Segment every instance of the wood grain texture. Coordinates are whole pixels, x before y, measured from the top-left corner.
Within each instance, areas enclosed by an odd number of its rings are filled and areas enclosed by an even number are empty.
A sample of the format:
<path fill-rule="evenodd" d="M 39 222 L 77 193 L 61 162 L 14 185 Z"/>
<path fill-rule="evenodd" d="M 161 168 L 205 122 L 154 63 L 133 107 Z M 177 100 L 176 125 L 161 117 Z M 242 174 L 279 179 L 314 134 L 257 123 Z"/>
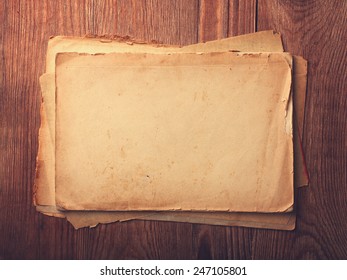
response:
<path fill-rule="evenodd" d="M 140 1 L 134 0 L 130 1 L 124 0 L 112 1 L 112 6 L 106 5 L 114 10 L 114 15 L 107 24 L 114 22 L 114 17 L 117 24 L 116 30 L 109 30 L 108 26 L 104 26 L 103 29 L 107 34 L 115 33 L 122 36 L 127 36 L 148 42 L 152 41 L 167 44 L 183 45 L 190 44 L 197 42 L 197 32 L 198 24 L 197 20 L 198 14 L 198 0 L 160 0 Z M 103 13 L 99 14 L 103 18 Z M 108 1 L 99 1 L 104 3 Z"/>
<path fill-rule="evenodd" d="M 227 37 L 228 31 L 228 14 L 229 8 L 227 0 L 218 0 L 214 1 L 206 0 L 200 0 L 199 3 L 199 41 L 204 42 L 223 38 Z"/>
<path fill-rule="evenodd" d="M 199 27 L 198 31 L 199 41 L 202 42 L 219 39 L 231 36 L 235 36 L 255 32 L 256 30 L 256 0 L 251 0 L 247 1 L 241 0 L 199 0 Z"/>
<path fill-rule="evenodd" d="M 255 32 L 257 27 L 256 28 L 257 19 L 256 21 L 257 9 L 257 0 L 229 0 L 229 13 L 228 36 L 235 36 Z"/>
<path fill-rule="evenodd" d="M 61 0 L 14 0 L 0 2 L 0 15 L 2 22 L 0 37 L 0 246 L 0 259 L 326 259 L 347 258 L 347 185 L 346 64 L 346 33 L 347 1 L 342 1 L 236 0 L 79 0 L 75 1 Z M 289 51 L 309 59 L 309 78 L 305 120 L 304 141 L 312 187 L 298 191 L 298 228 L 292 232 L 163 222 L 135 221 L 102 225 L 92 229 L 75 230 L 64 220 L 38 214 L 32 205 L 32 188 L 35 170 L 35 159 L 38 146 L 37 137 L 40 122 L 39 117 L 40 96 L 38 79 L 44 70 L 47 39 L 54 34 L 82 36 L 86 34 L 129 36 L 140 40 L 182 45 L 252 32 L 256 30 L 272 29 L 282 32 L 285 48 Z"/>
<path fill-rule="evenodd" d="M 347 1 L 290 1 L 278 0 L 276 1 L 259 1 L 258 12 L 258 30 L 271 29 L 279 31 L 283 34 L 283 42 L 286 50 L 299 55 L 303 55 L 308 61 L 308 91 L 305 116 L 304 141 L 304 147 L 312 187 L 298 191 L 298 220 L 295 235 L 289 234 L 287 240 L 282 240 L 270 233 L 263 237 L 263 242 L 274 240 L 266 251 L 260 250 L 257 255 L 265 258 L 267 250 L 277 253 L 286 241 L 288 249 L 292 250 L 291 257 L 316 259 L 347 258 L 347 218 L 345 214 L 347 210 L 347 151 L 346 147 L 347 119 L 346 107 L 347 93 L 346 75 L 347 71 L 346 27 L 347 21 Z M 287 257 L 289 253 L 285 250 L 280 257 Z"/>

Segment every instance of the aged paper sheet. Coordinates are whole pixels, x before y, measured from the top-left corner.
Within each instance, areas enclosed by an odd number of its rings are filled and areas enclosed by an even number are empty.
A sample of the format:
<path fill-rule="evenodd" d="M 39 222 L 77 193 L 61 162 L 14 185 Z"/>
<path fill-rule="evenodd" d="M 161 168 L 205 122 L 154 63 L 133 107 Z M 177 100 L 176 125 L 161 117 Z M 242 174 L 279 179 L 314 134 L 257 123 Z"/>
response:
<path fill-rule="evenodd" d="M 247 215 L 243 213 L 228 213 L 226 216 L 221 213 L 203 213 L 205 218 L 205 222 L 209 223 L 214 219 L 214 224 L 239 225 L 258 227 L 285 229 L 293 229 L 295 218 L 292 213 L 285 214 L 271 214 L 269 215 L 257 213 Z M 90 213 L 80 212 L 65 212 L 62 214 L 56 210 L 54 206 L 37 206 L 37 210 L 46 214 L 67 216 L 75 227 L 88 226 L 94 225 L 100 222 L 109 222 L 134 218 L 151 219 L 160 219 L 168 214 L 161 212 L 152 213 L 146 212 L 147 216 L 145 217 L 135 213 L 126 214 L 118 212 L 111 212 L 98 214 L 94 212 Z M 112 43 L 112 47 L 108 50 L 108 47 L 111 42 L 104 43 L 97 39 L 78 39 L 74 38 L 58 37 L 50 41 L 50 45 L 52 50 L 47 53 L 51 53 L 51 58 L 47 57 L 47 68 L 54 68 L 54 58 L 56 53 L 63 50 L 72 51 L 77 51 L 82 48 L 87 52 L 98 52 L 117 51 L 120 43 Z M 279 35 L 275 34 L 271 31 L 267 31 L 242 36 L 225 39 L 228 43 L 227 49 L 233 49 L 259 51 L 283 51 L 282 45 Z M 39 169 L 40 171 L 37 180 L 47 179 L 44 183 L 38 185 L 46 188 L 38 188 L 36 196 L 36 201 L 37 205 L 55 205 L 54 191 L 54 176 L 47 176 L 42 168 L 47 162 L 39 162 Z M 42 87 L 44 100 L 43 109 L 54 107 L 54 99 L 50 98 L 54 93 L 54 77 L 50 74 L 46 74 L 41 77 L 40 83 Z M 43 122 L 40 131 L 49 130 L 48 137 L 43 141 L 39 141 L 45 144 L 39 146 L 44 148 L 45 153 L 50 146 L 54 146 L 54 125 L 50 125 L 50 129 Z M 175 213 L 175 216 L 180 215 L 180 218 L 174 217 L 170 217 L 174 220 L 200 223 L 202 219 L 196 219 L 196 213 Z M 211 45 L 209 49 L 205 48 L 207 44 L 196 44 L 204 47 L 206 51 L 212 50 L 217 47 L 220 41 L 214 41 L 215 46 Z M 306 85 L 306 78 L 301 75 L 299 84 Z M 54 115 L 48 110 L 49 119 L 54 119 Z M 137 45 L 125 43 L 127 48 L 131 48 Z M 241 37 L 242 41 L 238 47 L 235 43 Z M 256 45 L 252 42 L 259 40 L 264 43 Z M 147 52 L 154 48 L 145 46 Z M 305 92 L 298 95 L 305 97 Z M 253 222 L 256 220 L 261 220 L 261 223 Z M 254 46 L 260 49 L 250 49 Z M 100 220 L 100 214 L 105 218 Z M 45 118 L 45 111 L 41 116 Z M 298 103 L 303 107 L 303 103 Z M 298 121 L 302 123 L 303 119 Z M 89 217 L 85 220 L 83 217 Z M 82 220 L 87 223 L 81 223 Z"/>
<path fill-rule="evenodd" d="M 50 74 L 55 72 L 55 57 L 57 53 L 62 52 L 108 53 L 109 52 L 154 52 L 161 53 L 169 51 L 172 52 L 186 52 L 197 51 L 201 52 L 222 51 L 234 50 L 256 52 L 264 52 L 268 51 L 275 52 L 282 52 L 283 48 L 280 35 L 271 31 L 263 31 L 255 33 L 248 34 L 210 42 L 187 46 L 180 48 L 171 48 L 159 46 L 150 46 L 146 44 L 137 43 L 121 38 L 116 38 L 116 40 L 108 40 L 97 38 L 55 37 L 49 41 L 47 53 L 46 68 L 47 73 L 43 75 L 40 79 L 44 101 L 42 111 L 41 118 L 48 121 L 42 121 L 40 132 L 40 146 L 39 151 L 36 184 L 36 189 L 34 197 L 34 201 L 36 205 L 55 205 L 55 188 L 54 177 L 55 159 L 53 154 L 55 149 L 55 115 L 49 112 L 55 112 L 55 102 L 54 98 L 55 86 L 54 75 Z M 47 111 L 49 116 L 45 116 Z"/>
<path fill-rule="evenodd" d="M 288 62 L 292 57 L 287 54 L 238 54 L 228 53 L 184 54 L 113 54 L 97 55 L 75 54 L 58 54 L 56 64 L 56 203 L 60 208 L 70 210 L 188 210 L 262 212 L 285 212 L 293 205 L 293 152 L 290 92 L 291 84 L 291 68 Z"/>

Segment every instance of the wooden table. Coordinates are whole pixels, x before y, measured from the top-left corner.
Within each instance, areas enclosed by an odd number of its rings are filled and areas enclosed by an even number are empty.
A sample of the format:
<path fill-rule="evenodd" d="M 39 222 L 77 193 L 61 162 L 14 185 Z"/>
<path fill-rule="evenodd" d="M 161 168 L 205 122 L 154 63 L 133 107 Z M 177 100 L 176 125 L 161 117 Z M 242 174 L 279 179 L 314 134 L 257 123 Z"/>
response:
<path fill-rule="evenodd" d="M 312 0 L 302 1 L 280 0 L 142 0 L 77 0 L 3 0 L 0 4 L 1 31 L 0 36 L 0 228 L 0 259 L 211 259 L 328 259 L 347 258 L 347 80 L 346 76 L 347 54 L 347 0 Z M 305 118 L 304 143 L 311 180 L 311 186 L 297 191 L 298 209 L 297 229 L 292 232 L 166 222 L 135 221 L 99 226 L 93 229 L 82 229 L 77 231 L 65 220 L 44 216 L 36 212 L 32 204 L 32 190 L 35 173 L 35 160 L 38 147 L 39 111 L 41 99 L 38 78 L 44 71 L 47 39 L 53 35 L 67 35 L 82 36 L 86 34 L 128 35 L 141 40 L 183 45 L 267 29 L 273 29 L 282 33 L 285 49 L 295 54 L 304 56 L 309 62 L 309 78 Z"/>

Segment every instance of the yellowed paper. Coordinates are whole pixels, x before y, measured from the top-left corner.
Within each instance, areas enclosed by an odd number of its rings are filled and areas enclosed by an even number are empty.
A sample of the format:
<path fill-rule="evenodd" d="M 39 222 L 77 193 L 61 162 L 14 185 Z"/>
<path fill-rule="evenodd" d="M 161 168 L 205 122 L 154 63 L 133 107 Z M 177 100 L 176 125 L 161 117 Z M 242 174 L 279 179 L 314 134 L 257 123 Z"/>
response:
<path fill-rule="evenodd" d="M 136 213 L 132 212 L 125 213 L 121 212 L 87 212 L 83 211 L 69 212 L 60 212 L 55 207 L 43 206 L 37 206 L 37 210 L 47 215 L 65 217 L 65 215 L 75 228 L 77 228 L 96 225 L 100 223 L 108 223 L 118 221 L 122 221 L 134 219 L 157 220 L 169 220 L 179 222 L 204 223 L 219 225 L 224 225 L 243 226 L 261 228 L 267 228 L 287 230 L 292 230 L 295 226 L 295 213 L 276 213 L 272 214 L 254 213 L 247 214 L 245 213 L 227 213 L 226 215 L 222 213 L 199 213 L 199 219 L 196 218 L 197 214 L 190 212 L 171 213 L 153 212 Z M 46 90 L 50 87 L 54 93 L 54 77 L 49 74 L 45 74 L 40 80 L 45 102 L 42 104 L 46 107 L 50 103 L 54 103 L 54 98 L 53 94 L 46 94 Z M 45 145 L 46 149 L 54 138 L 54 133 L 50 131 L 51 135 Z M 50 201 L 54 202 L 50 205 L 55 205 L 55 200 L 51 196 Z M 54 116 L 52 109 L 50 114 Z M 53 96 L 52 100 L 50 100 L 50 96 Z M 41 204 L 45 205 L 43 200 Z"/>
<path fill-rule="evenodd" d="M 287 60 L 288 54 L 259 54 L 209 53 L 205 54 L 114 54 L 98 55 L 58 54 L 56 67 L 56 203 L 61 208 L 71 210 L 192 210 L 263 212 L 284 212 L 293 205 L 293 152 L 290 92 L 291 82 L 291 69 Z"/>
<path fill-rule="evenodd" d="M 114 40 L 108 40 L 97 38 L 87 38 L 65 37 L 60 36 L 52 38 L 49 42 L 47 53 L 46 68 L 47 73 L 42 76 L 40 81 L 44 98 L 43 105 L 42 115 L 44 115 L 48 107 L 55 111 L 54 97 L 55 87 L 54 77 L 49 77 L 50 73 L 54 73 L 55 69 L 55 57 L 57 53 L 62 52 L 106 53 L 111 52 L 165 52 L 169 51 L 180 52 L 197 51 L 202 52 L 235 50 L 246 51 L 264 51 L 279 52 L 283 51 L 280 35 L 270 31 L 260 31 L 262 32 L 253 33 L 205 43 L 201 43 L 180 48 L 170 48 L 158 46 L 154 47 L 146 44 L 141 44 L 121 38 Z M 41 125 L 41 130 L 43 135 L 40 136 L 39 161 L 37 173 L 38 177 L 35 182 L 35 190 L 34 201 L 35 205 L 52 205 L 52 201 L 55 201 L 55 188 L 54 181 L 51 170 L 55 169 L 54 158 L 49 151 L 54 151 L 55 147 L 54 141 L 55 133 L 55 116 L 50 113 L 49 120 L 51 125 L 47 126 L 47 122 L 43 121 Z M 48 154 L 44 155 L 46 149 Z M 46 168 L 49 171 L 45 172 Z"/>
<path fill-rule="evenodd" d="M 271 31 L 263 32 L 241 36 L 243 40 L 239 48 L 233 43 L 239 37 L 228 38 L 229 42 L 228 49 L 250 50 L 255 51 L 283 51 L 281 42 L 279 37 Z M 50 52 L 52 56 L 47 55 L 47 68 L 49 69 L 50 62 L 54 62 L 55 53 L 62 51 L 77 51 L 84 47 L 86 52 L 105 52 L 108 47 L 109 43 L 100 42 L 98 39 L 81 39 L 71 38 L 67 45 L 64 41 L 68 39 L 65 37 L 62 38 L 56 38 L 49 42 L 52 46 L 51 41 L 54 45 L 55 51 Z M 221 213 L 205 213 L 206 216 L 215 217 L 219 224 L 228 224 L 228 221 L 232 221 L 233 217 L 226 218 L 226 222 L 220 217 Z M 263 49 L 249 49 L 254 45 L 252 42 L 252 37 L 259 41 L 259 37 L 263 37 L 262 41 L 264 42 Z M 267 222 L 264 222 L 264 227 L 278 228 L 273 226 L 275 223 L 271 220 L 275 220 L 275 216 L 280 216 L 284 214 L 273 214 L 268 217 Z M 54 95 L 54 80 L 51 82 L 53 78 L 47 74 L 42 78 L 46 78 L 46 84 L 51 84 L 51 95 Z M 110 216 L 110 221 L 122 220 L 124 218 L 117 218 L 122 214 L 116 213 L 102 213 Z M 287 229 L 290 229 L 294 227 L 295 216 L 294 219 L 285 220 L 282 224 L 287 225 Z M 185 221 L 194 222 L 193 218 L 189 218 L 189 213 L 181 213 L 185 217 Z M 242 215 L 245 213 L 240 213 L 238 217 L 242 220 L 247 220 L 250 218 L 246 215 Z M 116 51 L 118 48 L 118 44 L 114 44 L 109 51 Z M 46 96 L 44 101 L 48 101 L 50 94 L 45 94 L 45 90 L 42 95 Z M 74 217 L 80 215 L 81 217 L 88 213 L 79 213 L 74 213 Z M 250 214 L 258 219 L 264 214 Z M 91 222 L 91 224 L 100 222 L 97 216 L 94 221 Z M 38 211 L 44 212 L 42 206 L 38 206 Z M 157 213 L 157 218 L 166 214 L 162 213 Z M 210 51 L 218 44 L 217 40 L 215 46 L 210 46 Z M 39 201 L 36 203 L 45 205 L 44 201 Z M 258 227 L 256 223 L 252 225 L 248 224 L 248 226 Z M 52 143 L 49 141 L 45 141 L 46 146 Z M 76 223 L 76 219 L 70 219 L 71 222 Z M 93 217 L 93 214 L 89 213 L 87 217 Z M 149 52 L 151 48 L 147 47 L 146 52 Z M 134 47 L 131 45 L 127 44 L 127 47 Z M 66 215 L 69 216 L 71 212 L 67 212 Z M 137 217 L 135 212 L 133 218 Z M 52 68 L 54 68 L 54 64 L 51 64 Z M 48 211 L 52 211 L 48 206 Z M 53 126 L 53 134 L 54 132 L 54 124 Z M 200 45 L 207 45 L 205 44 L 197 44 Z M 45 128 L 42 126 L 41 130 Z M 82 226 L 89 226 L 86 224 Z M 231 215 L 234 213 L 228 213 Z M 238 225 L 236 222 L 234 225 Z M 44 84 L 44 79 L 42 79 Z M 179 213 L 174 213 L 178 215 Z"/>

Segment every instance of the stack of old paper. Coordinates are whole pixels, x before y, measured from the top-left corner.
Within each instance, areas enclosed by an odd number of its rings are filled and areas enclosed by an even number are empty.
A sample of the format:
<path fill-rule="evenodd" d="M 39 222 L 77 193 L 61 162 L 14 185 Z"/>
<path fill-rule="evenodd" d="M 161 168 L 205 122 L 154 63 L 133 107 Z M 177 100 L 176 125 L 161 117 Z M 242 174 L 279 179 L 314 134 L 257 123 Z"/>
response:
<path fill-rule="evenodd" d="M 40 79 L 43 100 L 34 199 L 37 210 L 48 215 L 66 218 L 77 228 L 111 222 L 137 219 L 170 221 L 280 229 L 291 230 L 295 225 L 294 188 L 308 184 L 300 138 L 303 124 L 307 65 L 304 59 L 284 52 L 280 36 L 271 30 L 183 47 L 157 45 L 134 42 L 126 38 L 87 38 L 55 37 L 49 40 L 45 72 Z"/>

